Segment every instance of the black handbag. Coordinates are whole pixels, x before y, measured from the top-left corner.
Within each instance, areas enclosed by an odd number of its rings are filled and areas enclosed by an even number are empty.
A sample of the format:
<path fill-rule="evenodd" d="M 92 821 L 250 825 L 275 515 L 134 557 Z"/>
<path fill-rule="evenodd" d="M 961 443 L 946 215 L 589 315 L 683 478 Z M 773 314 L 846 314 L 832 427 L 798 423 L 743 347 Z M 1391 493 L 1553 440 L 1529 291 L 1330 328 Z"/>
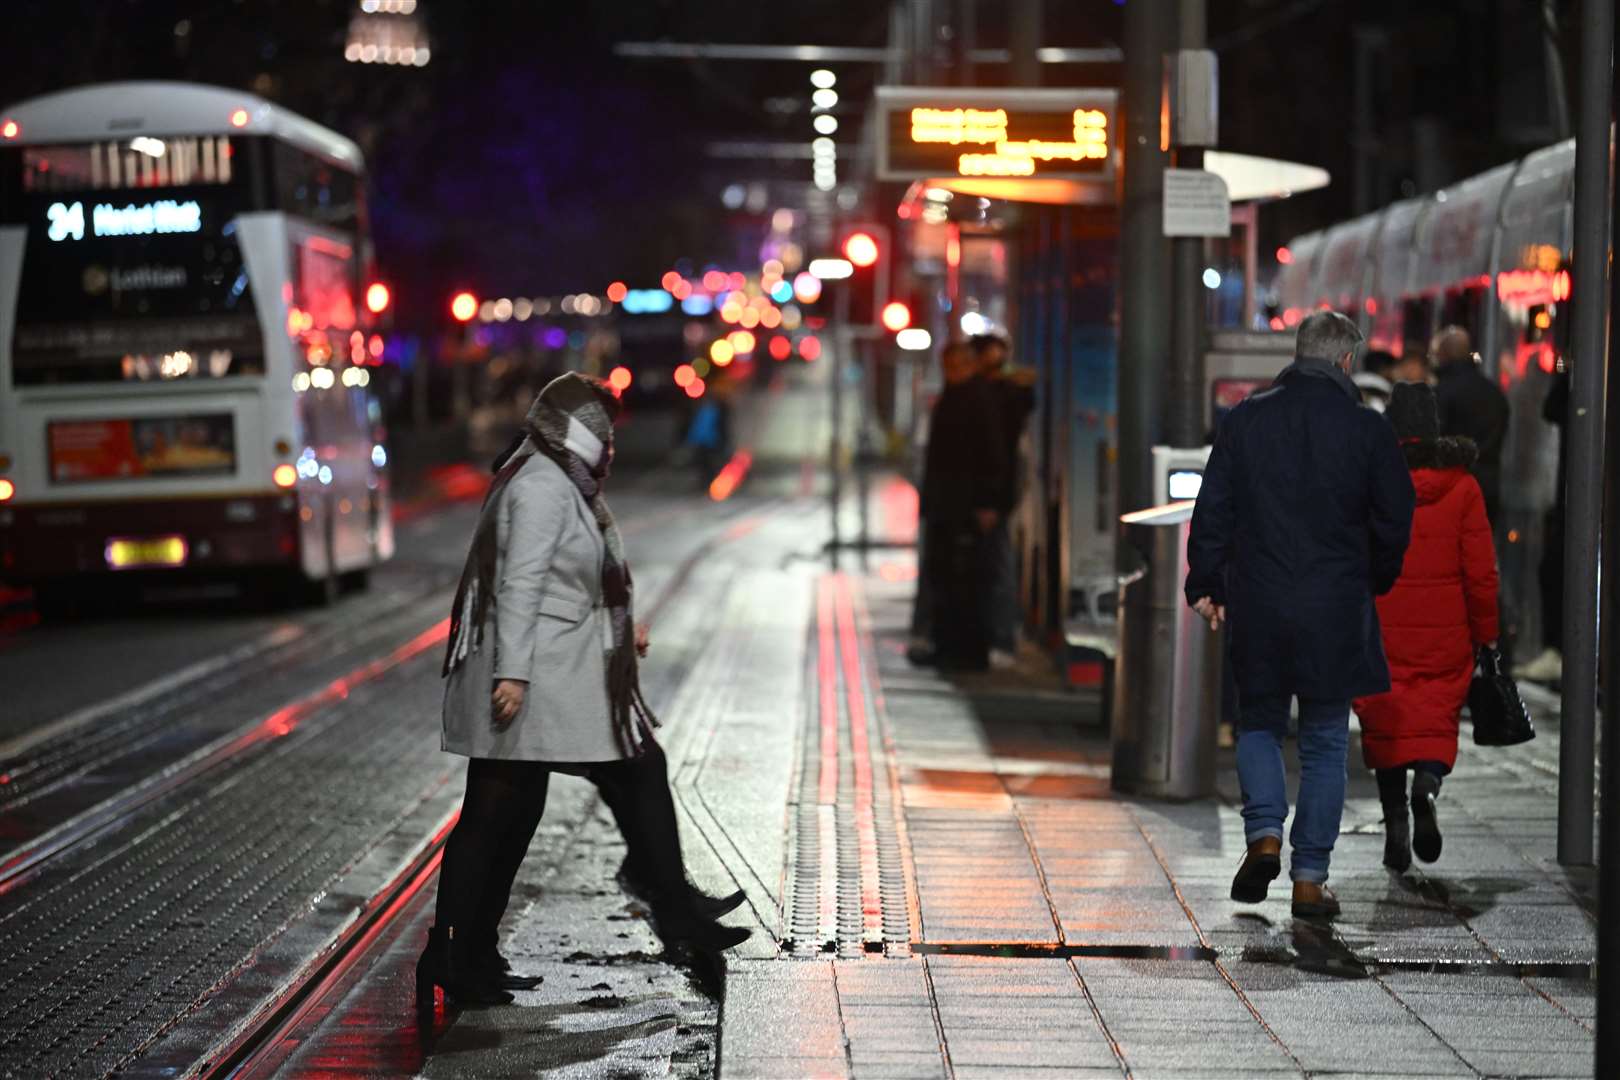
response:
<path fill-rule="evenodd" d="M 1478 668 L 1472 680 L 1468 695 L 1468 705 L 1472 719 L 1474 742 L 1481 746 L 1511 746 L 1530 741 L 1536 736 L 1533 723 L 1513 678 L 1502 669 L 1502 657 L 1497 649 L 1482 647 L 1478 654 Z"/>

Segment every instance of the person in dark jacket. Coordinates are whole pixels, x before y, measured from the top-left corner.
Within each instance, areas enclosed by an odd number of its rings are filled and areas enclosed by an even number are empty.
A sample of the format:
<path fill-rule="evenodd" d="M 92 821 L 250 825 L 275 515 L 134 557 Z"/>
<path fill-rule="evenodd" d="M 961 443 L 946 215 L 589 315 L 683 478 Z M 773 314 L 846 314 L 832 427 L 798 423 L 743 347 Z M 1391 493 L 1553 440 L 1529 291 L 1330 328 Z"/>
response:
<path fill-rule="evenodd" d="M 1247 849 L 1230 892 L 1237 902 L 1260 903 L 1280 871 L 1283 825 L 1288 812 L 1286 773 L 1282 753 L 1292 698 L 1299 698 L 1301 780 L 1291 839 L 1294 915 L 1332 917 L 1340 907 L 1325 883 L 1343 811 L 1350 700 L 1390 688 L 1374 598 L 1391 590 L 1400 573 L 1414 512 L 1414 488 L 1393 432 L 1380 415 L 1362 406 L 1348 372 L 1362 335 L 1344 315 L 1323 311 L 1307 317 L 1298 328 L 1294 360 L 1268 389 L 1251 396 L 1226 417 L 1210 458 L 1191 523 L 1185 599 L 1216 628 L 1230 620 L 1232 661 L 1240 702 L 1237 754 Z"/>
<path fill-rule="evenodd" d="M 1466 438 L 1441 437 L 1434 391 L 1425 384 L 1397 383 L 1386 414 L 1410 468 L 1418 502 L 1402 573 L 1394 589 L 1376 602 L 1392 684 L 1390 692 L 1356 699 L 1353 706 L 1361 722 L 1364 763 L 1376 773 L 1385 819 L 1385 865 L 1399 873 L 1409 868 L 1413 852 L 1426 863 L 1438 860 L 1442 844 L 1435 806 L 1442 780 L 1456 764 L 1460 710 L 1466 701 L 1479 649 L 1496 647 L 1498 634 L 1498 575 L 1491 533 L 1479 487 L 1468 471 L 1476 450 Z M 1407 775 L 1412 774 L 1409 818 Z"/>
<path fill-rule="evenodd" d="M 1478 449 L 1478 460 L 1472 471 L 1482 490 L 1487 514 L 1493 525 L 1499 521 L 1501 454 L 1508 427 L 1509 405 L 1504 392 L 1480 371 L 1478 355 L 1474 352 L 1468 330 L 1452 324 L 1438 332 L 1431 343 L 1430 353 L 1435 369 L 1441 436 L 1469 438 Z"/>
<path fill-rule="evenodd" d="M 987 555 L 991 576 L 987 586 L 991 594 L 990 666 L 1005 669 L 1015 665 L 1021 611 L 1018 598 L 1017 566 L 1010 523 L 1020 498 L 1023 475 L 1020 444 L 1035 402 L 1033 369 L 1007 369 L 1009 353 L 1006 341 L 995 334 L 981 334 L 970 339 L 981 375 L 987 380 L 998 409 L 998 419 L 1005 446 L 1003 492 L 1000 520 L 987 535 Z"/>
<path fill-rule="evenodd" d="M 1007 443 L 1002 433 L 1001 412 L 994 386 L 976 367 L 970 349 L 947 354 L 947 386 L 932 410 L 919 509 L 925 532 L 923 573 L 930 598 L 935 658 L 942 666 L 981 669 L 988 665 L 994 591 L 986 586 L 991 579 L 993 550 L 989 537 L 1004 519 Z"/>

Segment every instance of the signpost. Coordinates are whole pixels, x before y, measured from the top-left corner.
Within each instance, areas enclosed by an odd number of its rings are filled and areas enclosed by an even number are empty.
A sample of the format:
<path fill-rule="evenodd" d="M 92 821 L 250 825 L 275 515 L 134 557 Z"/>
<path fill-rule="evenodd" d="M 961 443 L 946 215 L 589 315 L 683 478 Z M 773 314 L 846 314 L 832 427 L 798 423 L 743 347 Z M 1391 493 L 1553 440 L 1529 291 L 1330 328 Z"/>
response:
<path fill-rule="evenodd" d="M 1225 181 L 1217 174 L 1201 169 L 1168 168 L 1164 172 L 1163 213 L 1163 235 L 1167 237 L 1227 237 L 1231 231 L 1231 202 Z"/>
<path fill-rule="evenodd" d="M 1111 89 L 1070 90 L 1009 88 L 879 87 L 876 92 L 877 173 L 884 180 L 967 178 L 1084 180 L 1113 183 L 1117 92 Z"/>

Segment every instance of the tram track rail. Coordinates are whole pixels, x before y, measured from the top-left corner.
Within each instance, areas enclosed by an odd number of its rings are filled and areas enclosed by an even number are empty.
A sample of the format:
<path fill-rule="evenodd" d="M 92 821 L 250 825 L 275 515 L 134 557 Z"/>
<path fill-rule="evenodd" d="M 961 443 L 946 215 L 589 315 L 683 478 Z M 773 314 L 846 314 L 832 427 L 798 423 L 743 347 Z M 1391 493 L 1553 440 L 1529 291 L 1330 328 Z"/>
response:
<path fill-rule="evenodd" d="M 311 632 L 284 634 L 270 650 L 241 647 L 196 667 L 197 677 L 168 685 L 125 715 L 98 708 L 95 726 L 81 724 L 0 765 L 0 834 L 14 842 L 9 850 L 0 849 L 0 897 L 9 893 L 53 857 L 118 824 L 143 807 L 263 743 L 288 733 L 303 717 L 443 641 L 448 620 L 429 620 L 444 607 L 440 595 L 455 582 L 450 572 L 432 569 L 404 588 L 361 598 L 353 608 Z M 210 724 L 205 718 L 222 698 L 270 689 L 289 675 L 314 676 L 322 688 L 287 701 L 278 697 L 248 723 Z M 653 507 L 631 532 L 662 524 L 678 506 Z M 323 658 L 323 649 L 331 653 L 308 671 L 299 667 Z M 382 660 L 368 658 L 379 648 L 388 649 Z"/>
<path fill-rule="evenodd" d="M 357 966 L 367 961 L 370 952 L 394 920 L 409 910 L 420 893 L 433 881 L 443 857 L 443 846 L 459 817 L 459 809 L 452 812 L 405 865 L 366 902 L 364 910 L 331 945 L 285 985 L 248 1023 L 221 1043 L 187 1076 L 202 1080 L 236 1080 L 265 1073 L 266 1057 L 299 1027 L 332 989 L 341 984 Z M 783 508 L 780 504 L 755 508 L 754 513 L 732 515 L 729 524 L 716 530 L 713 545 L 700 545 L 678 563 L 644 615 L 652 621 L 689 585 L 694 569 L 714 548 L 739 541 L 751 534 L 766 516 Z M 691 672 L 682 672 L 677 684 Z"/>
<path fill-rule="evenodd" d="M 349 869 L 362 860 L 399 869 L 352 910 L 361 893 L 337 898 L 345 914 L 338 934 L 286 983 L 241 1031 L 248 1051 L 259 1045 L 276 1020 L 301 1007 L 345 958 L 363 956 L 369 928 L 386 926 L 412 882 L 431 879 L 432 866 L 453 818 L 428 821 L 425 814 L 443 805 L 449 769 L 436 768 L 436 746 L 420 745 L 396 764 L 362 757 L 367 769 L 438 778 L 415 796 L 395 791 L 389 796 L 409 806 L 390 812 L 375 795 L 361 796 L 360 809 L 334 811 L 356 815 L 351 831 L 366 829 L 370 854 L 344 855 L 296 818 L 282 827 L 264 819 L 278 813 L 274 775 L 301 777 L 317 740 L 329 746 L 388 737 L 384 715 L 427 676 L 419 670 L 391 691 L 389 676 L 444 637 L 441 619 L 381 656 L 258 719 L 223 744 L 111 797 L 28 851 L 13 853 L 0 884 L 11 910 L 0 918 L 0 938 L 12 939 L 0 960 L 12 968 L 13 1013 L 0 1017 L 0 1071 L 20 1067 L 26 1075 L 145 1070 L 141 1055 L 197 1009 L 222 1014 L 211 998 L 245 978 L 242 1001 L 257 1003 L 265 989 L 257 954 L 287 932 L 303 943 L 311 931 L 298 926 L 297 896 L 312 896 L 317 907 L 330 888 L 350 889 Z M 128 989 L 80 985 L 95 965 L 148 954 L 165 910 L 177 911 L 173 952 L 136 978 L 160 983 L 155 1002 L 133 1003 Z M 747 534 L 739 519 L 769 511 L 758 504 L 724 508 L 685 558 L 665 572 L 646 614 L 653 617 L 684 588 L 694 566 L 716 547 Z M 716 508 L 684 496 L 663 506 L 651 505 L 627 522 L 627 532 L 643 533 Z M 96 1020 L 129 1012 L 86 1047 L 65 1018 L 81 1014 L 89 996 Z M 80 918 L 85 938 L 53 925 L 52 910 L 81 911 L 89 894 L 93 918 Z M 34 1051 L 24 1049 L 59 1023 L 70 1029 Z M 111 1059 L 103 1053 L 143 1030 L 139 1045 Z M 223 909 L 227 926 L 210 931 L 208 921 Z M 213 1056 L 181 1051 L 182 1064 Z M 32 1062 L 24 1067 L 7 1060 L 15 1052 Z M 139 914 L 130 927 L 125 911 Z M 232 890 L 248 890 L 247 903 Z M 196 1004 L 173 1011 L 183 999 Z M 51 1001 L 40 1017 L 31 1013 Z"/>

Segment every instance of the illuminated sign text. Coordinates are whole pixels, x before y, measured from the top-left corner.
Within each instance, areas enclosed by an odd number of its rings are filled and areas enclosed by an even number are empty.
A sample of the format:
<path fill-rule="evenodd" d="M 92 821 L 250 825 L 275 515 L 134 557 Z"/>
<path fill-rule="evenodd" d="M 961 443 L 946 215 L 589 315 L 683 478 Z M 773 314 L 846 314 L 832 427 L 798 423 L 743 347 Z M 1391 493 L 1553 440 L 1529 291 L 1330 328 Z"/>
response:
<path fill-rule="evenodd" d="M 91 214 L 92 235 L 103 237 L 196 233 L 202 230 L 201 208 L 197 201 L 161 200 L 141 205 L 131 204 L 120 207 L 104 203 L 95 205 Z M 54 242 L 83 239 L 85 234 L 85 215 L 83 202 L 76 201 L 71 203 L 56 202 L 47 207 L 46 215 L 48 220 L 47 237 Z"/>
<path fill-rule="evenodd" d="M 1112 170 L 1111 132 L 1117 97 L 1112 90 L 989 89 L 880 87 L 877 98 L 883 116 L 879 126 L 879 170 L 884 179 L 978 177 L 1108 179 Z"/>

